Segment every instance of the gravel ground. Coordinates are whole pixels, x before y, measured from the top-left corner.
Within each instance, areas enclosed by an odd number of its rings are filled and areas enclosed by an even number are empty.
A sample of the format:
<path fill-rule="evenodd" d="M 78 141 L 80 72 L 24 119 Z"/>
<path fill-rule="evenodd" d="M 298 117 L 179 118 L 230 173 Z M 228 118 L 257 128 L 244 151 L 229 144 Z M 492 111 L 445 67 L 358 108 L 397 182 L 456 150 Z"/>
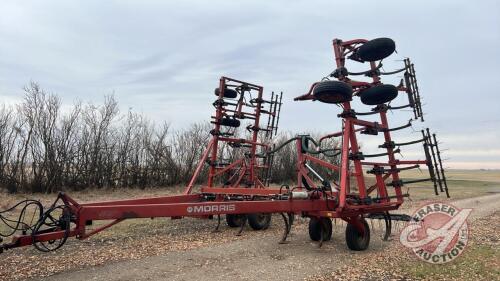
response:
<path fill-rule="evenodd" d="M 74 280 L 216 280 L 301 280 L 315 272 L 330 272 L 344 265 L 357 254 L 347 250 L 343 238 L 345 224 L 339 224 L 334 233 L 333 240 L 319 248 L 317 244 L 310 241 L 306 232 L 306 219 L 296 226 L 288 244 L 277 244 L 281 234 L 281 229 L 277 227 L 265 232 L 246 232 L 243 237 L 208 247 L 202 247 L 181 251 L 168 252 L 158 256 L 137 260 L 108 264 L 101 266 L 52 276 L 42 280 L 64 280 L 70 277 Z M 369 252 L 383 252 L 389 243 L 385 243 L 380 239 L 373 239 Z M 230 230 L 232 236 L 235 230 Z"/>

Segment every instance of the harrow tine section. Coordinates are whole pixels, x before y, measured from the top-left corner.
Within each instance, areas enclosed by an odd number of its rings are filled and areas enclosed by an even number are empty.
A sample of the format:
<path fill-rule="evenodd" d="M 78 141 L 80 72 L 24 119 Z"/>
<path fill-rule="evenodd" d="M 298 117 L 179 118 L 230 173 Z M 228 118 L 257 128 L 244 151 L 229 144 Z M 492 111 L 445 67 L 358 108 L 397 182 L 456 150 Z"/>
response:
<path fill-rule="evenodd" d="M 278 125 L 281 106 L 282 105 L 281 101 L 283 93 L 278 94 L 272 93 L 269 108 L 269 116 L 267 120 L 267 127 L 262 131 L 265 131 L 265 135 L 264 139 L 267 141 L 271 141 L 275 134 L 277 134 Z M 269 186 L 272 175 L 272 166 L 274 159 L 274 154 L 268 154 L 266 153 L 262 160 L 263 166 L 267 167 L 261 173 L 262 177 L 262 181 L 265 186 Z M 275 146 L 273 143 L 273 150 Z"/>
<path fill-rule="evenodd" d="M 434 166 L 435 176 L 436 174 L 436 180 L 439 186 L 440 190 L 440 192 L 444 192 L 441 178 L 440 171 L 439 173 L 437 158 L 434 149 L 434 145 L 432 142 L 431 136 L 430 133 L 429 128 L 426 128 L 426 136 L 430 149 L 432 157 L 432 162 Z"/>
<path fill-rule="evenodd" d="M 421 131 L 424 141 L 425 139 L 425 141 L 423 145 L 427 163 L 426 165 L 427 165 L 430 176 L 434 186 L 435 195 L 439 195 L 437 186 L 435 173 L 429 146 L 431 146 L 430 145 L 426 136 L 424 130 Z"/>
<path fill-rule="evenodd" d="M 438 144 L 436 136 L 436 134 L 433 134 L 433 136 L 434 144 L 436 148 L 437 156 L 441 174 L 441 179 L 444 185 L 444 187 L 447 198 L 450 198 L 445 174 L 444 169 L 442 163 L 441 155 Z"/>
<path fill-rule="evenodd" d="M 414 66 L 407 57 L 404 61 L 406 70 L 404 74 L 404 79 L 406 91 L 408 95 L 409 102 L 413 110 L 414 116 L 416 121 L 419 117 L 423 123 L 424 120 L 420 95 L 415 73 Z"/>
<path fill-rule="evenodd" d="M 411 76 L 409 72 L 411 70 L 409 66 L 409 60 L 405 58 L 404 62 L 407 70 L 404 74 L 404 79 L 406 88 L 406 92 L 408 97 L 409 103 L 413 111 L 415 119 L 419 119 L 419 113 L 416 106 L 415 102 L 414 93 L 413 87 L 411 81 Z"/>
<path fill-rule="evenodd" d="M 415 91 L 415 95 L 416 99 L 415 99 L 417 111 L 418 112 L 422 122 L 424 121 L 421 100 L 419 89 L 416 78 L 416 74 L 413 63 L 410 64 L 409 58 L 408 61 L 409 65 L 410 65 L 412 82 L 414 91 Z"/>
<path fill-rule="evenodd" d="M 445 192 L 447 198 L 450 198 L 444 170 L 442 163 L 441 154 L 439 150 L 437 139 L 434 133 L 432 136 L 428 128 L 421 131 L 422 135 L 425 140 L 423 145 L 426 158 L 427 165 L 430 176 L 433 183 L 436 195 L 439 195 L 438 188 L 439 184 L 439 192 Z"/>
<path fill-rule="evenodd" d="M 275 108 L 276 106 L 274 102 L 275 92 L 274 94 L 274 90 L 271 94 L 271 102 L 269 106 L 269 112 L 273 113 L 274 112 L 275 112 Z M 272 127 L 273 125 L 274 127 L 274 121 L 275 117 L 273 116 L 271 116 L 271 117 L 267 119 L 267 127 L 268 129 Z M 265 134 L 265 138 L 269 138 L 272 133 L 274 130 L 271 131 L 267 130 Z M 273 110 L 273 105 L 274 107 L 274 111 Z"/>

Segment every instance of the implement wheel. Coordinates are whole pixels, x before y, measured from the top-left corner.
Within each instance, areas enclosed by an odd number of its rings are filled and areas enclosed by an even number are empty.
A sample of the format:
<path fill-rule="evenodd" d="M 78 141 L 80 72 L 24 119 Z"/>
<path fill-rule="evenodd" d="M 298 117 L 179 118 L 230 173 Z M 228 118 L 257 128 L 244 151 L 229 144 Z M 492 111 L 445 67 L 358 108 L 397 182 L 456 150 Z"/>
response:
<path fill-rule="evenodd" d="M 319 241 L 321 240 L 321 236 L 323 233 L 323 241 L 327 241 L 331 240 L 332 236 L 332 228 L 333 230 L 332 222 L 330 218 L 322 217 L 321 218 L 311 217 L 310 221 L 309 222 L 309 235 L 311 240 L 315 241 Z"/>
<path fill-rule="evenodd" d="M 352 86 L 344 82 L 338 81 L 322 81 L 315 86 L 313 90 L 313 96 L 319 101 L 325 103 L 329 103 L 333 104 L 346 102 L 352 100 Z"/>
<path fill-rule="evenodd" d="M 364 234 L 358 230 L 358 229 L 354 224 L 348 223 L 346 229 L 345 236 L 346 234 L 346 242 L 349 249 L 356 251 L 362 251 L 367 249 L 369 245 L 370 239 L 370 231 L 369 226 L 365 219 L 363 218 L 359 221 L 363 228 Z"/>
<path fill-rule="evenodd" d="M 248 215 L 248 222 L 252 229 L 257 230 L 264 230 L 268 228 L 269 228 L 271 220 L 271 214 L 255 213 Z"/>
<path fill-rule="evenodd" d="M 228 225 L 229 226 L 234 228 L 237 227 L 241 227 L 241 225 L 245 222 L 246 218 L 246 216 L 242 214 L 227 214 L 226 217 L 226 221 Z"/>
<path fill-rule="evenodd" d="M 235 90 L 226 88 L 224 91 L 223 97 L 226 98 L 236 98 L 238 94 Z M 219 96 L 220 92 L 219 88 L 217 88 L 214 90 L 214 94 L 217 96 Z"/>
<path fill-rule="evenodd" d="M 396 47 L 395 43 L 392 39 L 388 38 L 378 38 L 369 41 L 365 43 L 357 49 L 356 53 L 359 58 L 363 61 L 369 61 L 369 62 L 381 60 L 389 56 L 394 52 Z"/>
<path fill-rule="evenodd" d="M 380 84 L 382 85 L 377 85 L 361 91 L 359 94 L 362 103 L 366 105 L 376 105 L 383 104 L 392 100 L 397 97 L 398 93 L 398 89 L 394 86 L 389 84 Z"/>

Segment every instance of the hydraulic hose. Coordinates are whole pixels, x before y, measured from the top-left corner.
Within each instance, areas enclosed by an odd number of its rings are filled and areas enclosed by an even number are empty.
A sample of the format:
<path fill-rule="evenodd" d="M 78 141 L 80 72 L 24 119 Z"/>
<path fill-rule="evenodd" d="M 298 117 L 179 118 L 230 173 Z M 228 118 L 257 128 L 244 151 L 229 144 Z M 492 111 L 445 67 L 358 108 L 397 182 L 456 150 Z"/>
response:
<path fill-rule="evenodd" d="M 300 137 L 296 137 L 292 138 L 279 145 L 279 146 L 270 151 L 265 152 L 265 154 L 271 154 L 275 153 L 280 150 L 287 145 L 293 141 L 298 139 Z M 262 154 L 259 154 L 259 156 L 263 157 L 266 155 Z"/>
<path fill-rule="evenodd" d="M 308 153 L 313 154 L 323 154 L 326 156 L 330 157 L 334 157 L 340 154 L 339 152 L 337 153 L 328 153 L 337 149 L 330 149 L 332 148 L 326 149 L 312 150 L 307 147 L 306 145 L 306 141 L 311 141 L 315 146 L 319 148 L 320 147 L 318 143 L 314 139 L 307 135 L 302 135 L 304 136 L 300 136 L 289 139 L 272 150 L 265 152 L 265 154 L 259 154 L 258 156 L 264 157 L 266 153 L 267 155 L 275 153 L 293 141 L 298 140 L 296 139 L 301 139 L 301 145 L 302 150 Z"/>
<path fill-rule="evenodd" d="M 330 157 L 334 157 L 340 154 L 340 152 L 331 154 L 329 153 L 328 152 L 336 150 L 337 149 L 321 149 L 319 145 L 314 139 L 309 136 L 301 136 L 302 140 L 301 142 L 302 146 L 302 150 L 308 153 L 313 154 L 323 154 L 326 156 Z M 318 150 L 313 150 L 309 149 L 306 145 L 306 140 L 311 141 L 315 146 L 319 148 Z"/>

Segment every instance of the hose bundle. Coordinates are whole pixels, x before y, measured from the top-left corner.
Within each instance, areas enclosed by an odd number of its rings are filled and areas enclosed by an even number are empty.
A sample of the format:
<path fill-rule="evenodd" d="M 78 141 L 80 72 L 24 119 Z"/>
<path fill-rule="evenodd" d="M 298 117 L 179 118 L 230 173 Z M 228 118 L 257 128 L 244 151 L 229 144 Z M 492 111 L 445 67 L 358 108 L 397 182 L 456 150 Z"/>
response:
<path fill-rule="evenodd" d="M 43 206 L 40 201 L 28 199 L 19 202 L 13 206 L 7 209 L 0 212 L 0 221 L 3 223 L 4 227 L 0 228 L 0 237 L 9 237 L 15 234 L 16 232 L 21 231 L 24 235 L 28 233 L 33 233 L 34 230 L 37 224 L 43 216 Z M 13 217 L 17 217 L 14 219 L 8 214 L 14 213 L 20 206 L 21 208 L 19 215 Z M 30 208 L 33 208 L 30 220 L 26 220 Z"/>
<path fill-rule="evenodd" d="M 5 210 L 0 211 L 0 242 L 2 242 L 2 237 L 5 238 L 12 236 L 19 232 L 23 235 L 31 235 L 33 238 L 33 244 L 35 248 L 41 251 L 46 252 L 54 251 L 64 245 L 70 233 L 71 215 L 66 204 L 58 204 L 59 196 L 50 207 L 45 211 L 41 201 L 29 199 L 20 201 L 13 206 Z M 58 231 L 64 231 L 61 238 L 44 242 L 40 241 L 36 241 L 36 235 L 46 233 L 55 232 Z"/>

